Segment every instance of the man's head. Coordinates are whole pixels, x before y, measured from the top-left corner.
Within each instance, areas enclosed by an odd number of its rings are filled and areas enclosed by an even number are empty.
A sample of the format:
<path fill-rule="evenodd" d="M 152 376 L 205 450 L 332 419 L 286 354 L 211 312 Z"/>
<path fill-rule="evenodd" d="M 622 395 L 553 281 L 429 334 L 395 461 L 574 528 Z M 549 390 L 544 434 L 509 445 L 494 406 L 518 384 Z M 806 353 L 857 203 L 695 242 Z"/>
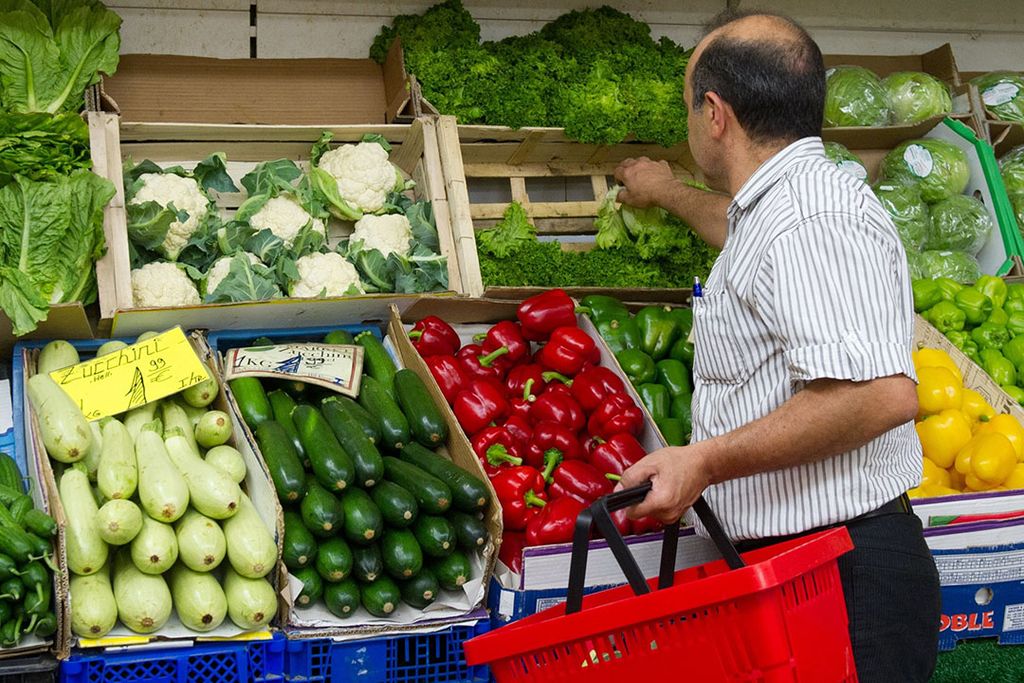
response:
<path fill-rule="evenodd" d="M 771 153 L 802 137 L 820 135 L 823 115 L 825 84 L 823 60 L 819 48 L 806 31 L 790 19 L 778 15 L 727 11 L 713 19 L 694 52 L 687 69 L 685 95 L 689 111 L 689 142 L 695 159 L 713 185 L 725 187 L 730 175 L 730 164 L 749 154 Z"/>

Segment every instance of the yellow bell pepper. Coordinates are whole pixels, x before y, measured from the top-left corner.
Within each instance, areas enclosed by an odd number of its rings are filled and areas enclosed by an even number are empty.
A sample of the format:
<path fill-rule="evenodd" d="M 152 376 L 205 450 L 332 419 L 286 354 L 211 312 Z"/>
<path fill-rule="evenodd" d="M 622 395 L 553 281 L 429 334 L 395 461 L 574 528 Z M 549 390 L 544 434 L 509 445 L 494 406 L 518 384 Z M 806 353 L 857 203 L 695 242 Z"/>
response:
<path fill-rule="evenodd" d="M 1017 462 L 1016 453 L 1012 444 L 1007 437 L 1000 433 L 991 431 L 977 434 L 957 455 L 955 461 L 955 469 L 964 475 L 967 487 L 976 491 L 987 490 L 1000 485 L 1012 474 Z"/>
<path fill-rule="evenodd" d="M 1024 489 L 1024 463 L 1018 463 L 1010 475 L 1003 484 L 1007 489 Z"/>
<path fill-rule="evenodd" d="M 923 367 L 918 370 L 918 379 L 917 392 L 919 404 L 919 417 L 937 414 L 948 409 L 959 409 L 962 403 L 962 383 L 958 381 L 955 375 L 946 368 L 936 367 Z"/>
<path fill-rule="evenodd" d="M 984 397 L 975 390 L 964 387 L 962 390 L 962 397 L 961 410 L 968 418 L 974 427 L 979 423 L 986 422 L 996 415 L 996 411 L 987 401 Z"/>
<path fill-rule="evenodd" d="M 937 486 L 941 486 L 945 488 L 951 488 L 951 477 L 948 471 L 937 465 L 930 459 L 926 457 L 922 459 L 923 461 L 923 467 L 922 478 L 920 486 L 926 488 Z"/>
<path fill-rule="evenodd" d="M 954 466 L 947 470 L 950 475 L 950 487 L 959 492 L 963 492 L 966 486 L 964 475 L 957 471 Z"/>
<path fill-rule="evenodd" d="M 936 415 L 932 415 L 917 423 L 915 428 L 920 439 L 924 456 L 940 468 L 947 468 L 953 465 L 957 454 L 972 438 L 970 421 L 960 410 L 947 409 Z"/>
<path fill-rule="evenodd" d="M 940 349 L 928 348 L 923 348 L 912 353 L 912 361 L 916 371 L 924 367 L 942 367 L 951 371 L 954 375 L 959 383 L 963 383 L 962 374 L 960 370 L 949 355 Z"/>
<path fill-rule="evenodd" d="M 995 416 L 990 421 L 980 424 L 975 434 L 996 433 L 1001 434 L 1007 438 L 1013 446 L 1018 463 L 1024 461 L 1024 428 L 1016 418 L 1008 414 L 1000 414 Z"/>

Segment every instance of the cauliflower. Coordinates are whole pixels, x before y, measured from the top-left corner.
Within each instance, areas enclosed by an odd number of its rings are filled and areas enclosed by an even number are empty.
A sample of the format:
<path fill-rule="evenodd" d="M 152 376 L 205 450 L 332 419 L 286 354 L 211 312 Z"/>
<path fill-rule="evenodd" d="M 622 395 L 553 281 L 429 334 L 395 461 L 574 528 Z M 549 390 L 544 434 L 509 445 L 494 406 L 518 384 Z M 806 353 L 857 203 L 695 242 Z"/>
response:
<path fill-rule="evenodd" d="M 339 254 L 332 252 L 328 253 L 312 253 L 297 260 L 296 265 L 301 278 L 293 283 L 288 294 L 292 297 L 310 298 L 323 296 L 332 297 L 348 295 L 353 287 L 360 293 L 364 292 L 358 273 L 355 267 Z"/>
<path fill-rule="evenodd" d="M 200 304 L 199 294 L 194 284 L 176 264 L 167 262 L 153 262 L 131 271 L 131 283 L 135 307 L 174 307 Z"/>
<path fill-rule="evenodd" d="M 250 225 L 257 231 L 268 229 L 283 241 L 286 247 L 291 247 L 300 230 L 308 224 L 312 217 L 299 203 L 292 195 L 282 195 L 271 199 L 258 211 L 250 218 Z M 314 217 L 312 229 L 316 232 L 325 235 L 325 227 L 323 221 Z"/>
<path fill-rule="evenodd" d="M 206 280 L 206 293 L 213 293 L 223 280 L 229 273 L 232 256 L 223 256 L 216 261 L 210 268 L 207 273 Z M 244 252 L 252 264 L 260 264 L 261 262 L 257 256 L 248 252 Z"/>
<path fill-rule="evenodd" d="M 168 259 L 175 260 L 178 256 L 209 211 L 209 200 L 203 193 L 195 179 L 168 173 L 147 173 L 140 176 L 141 186 L 131 201 L 132 205 L 153 201 L 163 207 L 173 204 L 176 210 L 187 212 L 188 218 L 183 222 L 176 221 L 171 224 L 160 249 Z"/>
<path fill-rule="evenodd" d="M 366 215 L 357 222 L 350 238 L 350 242 L 362 241 L 364 249 L 376 249 L 386 258 L 392 253 L 396 253 L 402 256 L 408 255 L 412 248 L 413 237 L 410 223 L 407 217 L 401 214 L 389 214 L 385 215 Z"/>
<path fill-rule="evenodd" d="M 402 190 L 404 182 L 399 172 L 390 162 L 388 153 L 380 144 L 373 142 L 361 142 L 355 145 L 343 145 L 327 152 L 320 158 L 318 167 L 331 175 L 337 182 L 339 193 L 344 200 L 354 207 L 368 213 L 379 211 L 383 206 L 389 193 Z"/>

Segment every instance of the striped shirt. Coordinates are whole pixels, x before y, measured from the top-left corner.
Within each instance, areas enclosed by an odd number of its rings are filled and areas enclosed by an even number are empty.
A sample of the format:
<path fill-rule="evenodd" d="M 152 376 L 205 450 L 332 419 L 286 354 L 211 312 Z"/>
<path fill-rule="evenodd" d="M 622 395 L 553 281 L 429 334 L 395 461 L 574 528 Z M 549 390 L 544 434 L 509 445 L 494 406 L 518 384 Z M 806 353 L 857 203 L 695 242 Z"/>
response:
<path fill-rule="evenodd" d="M 775 411 L 811 380 L 822 378 L 858 381 L 901 374 L 917 380 L 912 363 L 913 306 L 905 255 L 893 223 L 866 184 L 827 161 L 820 137 L 808 137 L 793 143 L 761 165 L 736 194 L 729 207 L 727 240 L 705 284 L 703 296 L 694 298 L 695 388 L 693 399 L 693 442 L 724 434 Z M 808 464 L 733 480 L 709 488 L 704 495 L 731 538 L 737 541 L 793 534 L 847 520 L 875 509 L 920 483 L 921 449 L 912 423 L 906 423 L 853 451 Z"/>

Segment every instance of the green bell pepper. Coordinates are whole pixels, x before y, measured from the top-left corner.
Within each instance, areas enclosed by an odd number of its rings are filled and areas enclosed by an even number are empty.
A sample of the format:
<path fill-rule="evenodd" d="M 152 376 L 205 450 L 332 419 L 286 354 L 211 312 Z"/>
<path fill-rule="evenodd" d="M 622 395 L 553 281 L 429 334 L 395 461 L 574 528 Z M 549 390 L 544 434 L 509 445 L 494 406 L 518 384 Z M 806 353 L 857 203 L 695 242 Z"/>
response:
<path fill-rule="evenodd" d="M 637 391 L 642 402 L 655 420 L 663 419 L 669 417 L 669 412 L 671 401 L 671 397 L 667 388 L 661 384 L 653 383 L 643 383 L 636 387 Z"/>
<path fill-rule="evenodd" d="M 1003 306 L 1007 298 L 1008 290 L 1006 283 L 999 277 L 988 275 L 983 275 L 973 284 L 973 289 L 977 290 L 988 297 L 992 303 L 994 307 L 999 308 Z"/>
<path fill-rule="evenodd" d="M 587 313 L 595 325 L 613 320 L 624 320 L 630 317 L 629 311 L 624 304 L 614 297 L 603 295 L 590 295 L 580 300 L 581 307 L 577 307 L 577 312 Z"/>
<path fill-rule="evenodd" d="M 1015 313 L 1024 313 L 1024 299 L 1011 298 L 1006 301 L 1003 306 L 1003 309 L 1007 314 L 1012 316 Z"/>
<path fill-rule="evenodd" d="M 997 350 L 991 349 L 984 349 L 980 352 L 981 364 L 986 373 L 997 383 L 1011 385 L 1015 383 L 1016 379 L 1016 369 L 1013 364 L 1007 359 Z"/>
<path fill-rule="evenodd" d="M 687 429 L 682 420 L 669 417 L 660 419 L 656 419 L 655 422 L 666 442 L 670 446 L 685 446 L 689 441 L 689 436 Z"/>
<path fill-rule="evenodd" d="M 1015 385 L 1001 385 L 1001 388 L 1015 401 L 1019 404 L 1024 406 L 1024 389 L 1021 388 Z"/>
<path fill-rule="evenodd" d="M 923 316 L 943 334 L 952 330 L 963 330 L 966 322 L 966 314 L 961 310 L 951 301 L 944 300 L 931 308 Z"/>
<path fill-rule="evenodd" d="M 965 345 L 968 341 L 972 341 L 968 332 L 960 330 L 951 330 L 944 335 L 955 347 L 963 351 Z"/>
<path fill-rule="evenodd" d="M 639 329 L 634 320 L 627 317 L 623 319 L 614 319 L 597 323 L 598 331 L 614 354 L 627 349 L 640 349 L 642 340 Z"/>
<path fill-rule="evenodd" d="M 1004 356 L 1017 366 L 1024 365 L 1024 336 L 1019 336 L 1013 338 L 1005 344 L 1001 350 Z"/>
<path fill-rule="evenodd" d="M 1015 283 L 1007 285 L 1007 301 L 1016 300 L 1024 300 L 1024 284 Z"/>
<path fill-rule="evenodd" d="M 683 307 L 677 307 L 668 312 L 668 317 L 676 321 L 679 327 L 682 337 L 688 336 L 692 328 L 693 322 L 693 312 L 691 308 Z"/>
<path fill-rule="evenodd" d="M 912 282 L 912 288 L 915 311 L 919 313 L 924 312 L 943 300 L 943 293 L 936 281 L 929 279 L 919 279 Z"/>
<path fill-rule="evenodd" d="M 639 310 L 634 318 L 641 334 L 641 349 L 656 361 L 667 357 L 672 345 L 681 336 L 681 332 L 678 321 L 670 315 L 672 309 L 667 306 L 647 306 Z"/>
<path fill-rule="evenodd" d="M 1010 339 L 1010 333 L 1004 325 L 998 325 L 990 322 L 986 322 L 971 331 L 971 338 L 977 343 L 980 350 L 1000 350 Z"/>
<path fill-rule="evenodd" d="M 1012 337 L 1016 337 L 1024 334 L 1024 312 L 1009 314 L 1006 326 Z"/>
<path fill-rule="evenodd" d="M 964 288 L 961 284 L 949 278 L 939 278 L 934 281 L 939 286 L 942 296 L 945 301 L 951 301 L 954 299 L 957 292 Z"/>
<path fill-rule="evenodd" d="M 1004 309 L 994 306 L 991 313 L 985 322 L 1005 326 L 1009 320 L 1009 316 Z"/>
<path fill-rule="evenodd" d="M 635 387 L 645 383 L 655 382 L 656 374 L 655 363 L 651 357 L 638 348 L 628 348 L 615 354 L 616 358 L 626 375 Z"/>
<path fill-rule="evenodd" d="M 692 394 L 689 371 L 684 363 L 675 359 L 667 358 L 656 363 L 657 376 L 656 381 L 667 388 L 671 397 L 688 396 Z"/>
<path fill-rule="evenodd" d="M 694 344 L 687 339 L 687 337 L 682 337 L 674 343 L 669 352 L 669 358 L 681 361 L 688 367 L 692 368 L 694 357 Z"/>
<path fill-rule="evenodd" d="M 985 294 L 973 288 L 964 288 L 955 295 L 954 302 L 965 314 L 967 323 L 973 326 L 985 322 L 992 313 L 993 309 L 993 304 Z"/>
<path fill-rule="evenodd" d="M 683 396 L 672 399 L 669 410 L 669 417 L 681 420 L 684 424 L 687 435 L 692 431 L 692 412 L 691 407 L 692 397 Z"/>

